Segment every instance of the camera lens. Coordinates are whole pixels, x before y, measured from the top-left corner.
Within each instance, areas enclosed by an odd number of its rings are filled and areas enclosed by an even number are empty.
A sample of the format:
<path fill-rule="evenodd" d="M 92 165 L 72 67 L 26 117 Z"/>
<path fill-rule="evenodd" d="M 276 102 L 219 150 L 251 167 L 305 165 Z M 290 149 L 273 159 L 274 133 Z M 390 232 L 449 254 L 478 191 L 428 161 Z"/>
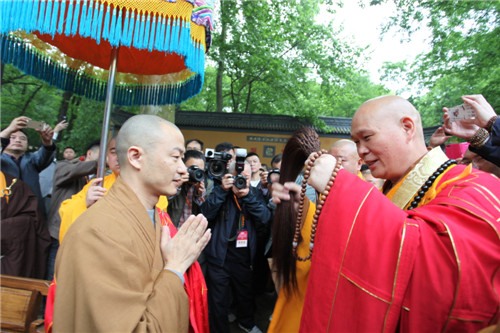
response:
<path fill-rule="evenodd" d="M 234 185 L 239 189 L 243 189 L 247 187 L 247 178 L 242 175 L 238 175 L 234 177 Z"/>
<path fill-rule="evenodd" d="M 208 171 L 212 177 L 216 177 L 220 178 L 223 177 L 226 171 L 226 164 L 228 164 L 224 161 L 218 160 L 213 160 L 209 163 L 208 170 Z"/>
<path fill-rule="evenodd" d="M 189 182 L 195 183 L 203 181 L 205 177 L 203 170 L 199 169 L 200 168 L 194 165 L 188 168 L 189 178 Z"/>

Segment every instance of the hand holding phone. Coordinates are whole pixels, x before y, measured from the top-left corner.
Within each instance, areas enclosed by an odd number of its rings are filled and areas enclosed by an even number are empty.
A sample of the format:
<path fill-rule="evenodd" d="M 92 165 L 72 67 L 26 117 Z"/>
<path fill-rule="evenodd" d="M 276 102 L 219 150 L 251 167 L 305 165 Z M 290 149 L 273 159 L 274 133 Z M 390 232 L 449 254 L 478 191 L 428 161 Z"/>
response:
<path fill-rule="evenodd" d="M 45 128 L 45 123 L 43 122 L 31 120 L 29 120 L 27 124 L 27 127 L 30 128 L 41 131 Z"/>
<path fill-rule="evenodd" d="M 453 122 L 461 120 L 471 119 L 475 118 L 475 112 L 472 106 L 468 104 L 463 104 L 458 106 L 452 107 L 447 109 L 447 113 L 450 118 L 450 121 Z"/>

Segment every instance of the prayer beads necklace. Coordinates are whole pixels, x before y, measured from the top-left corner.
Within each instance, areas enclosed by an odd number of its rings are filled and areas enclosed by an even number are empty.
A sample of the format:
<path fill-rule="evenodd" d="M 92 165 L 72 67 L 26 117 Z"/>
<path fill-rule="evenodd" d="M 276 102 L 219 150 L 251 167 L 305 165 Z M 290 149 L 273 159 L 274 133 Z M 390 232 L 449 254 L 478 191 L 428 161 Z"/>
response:
<path fill-rule="evenodd" d="M 304 179 L 303 177 L 301 192 L 299 198 L 299 204 L 294 236 L 293 241 L 293 254 L 296 259 L 300 261 L 306 261 L 311 259 L 312 255 L 317 227 L 318 219 L 326 199 L 330 190 L 333 185 L 338 172 L 341 166 L 341 159 L 337 159 L 337 162 L 330 178 L 323 192 L 322 192 L 317 204 L 315 213 L 313 217 L 309 247 L 309 254 L 305 257 L 300 257 L 298 254 L 297 249 L 300 237 L 301 222 L 304 211 L 304 204 L 307 182 L 312 168 L 316 159 L 327 151 L 323 150 L 312 154 L 306 162 L 306 169 L 304 173 Z"/>
<path fill-rule="evenodd" d="M 416 208 L 425 195 L 426 192 L 430 189 L 434 182 L 449 166 L 453 164 L 457 164 L 457 160 L 451 159 L 442 164 L 428 179 L 420 189 L 414 197 L 413 200 L 408 208 L 408 210 L 410 210 Z"/>

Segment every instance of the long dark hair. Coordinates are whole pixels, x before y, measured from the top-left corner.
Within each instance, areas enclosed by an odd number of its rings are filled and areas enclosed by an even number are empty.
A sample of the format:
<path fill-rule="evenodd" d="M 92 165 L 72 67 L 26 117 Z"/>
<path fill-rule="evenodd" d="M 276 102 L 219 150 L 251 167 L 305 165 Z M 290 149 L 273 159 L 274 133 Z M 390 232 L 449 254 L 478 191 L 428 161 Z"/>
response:
<path fill-rule="evenodd" d="M 293 255 L 292 250 L 292 244 L 294 235 L 297 212 L 294 208 L 295 200 L 293 195 L 290 201 L 283 201 L 277 206 L 274 219 L 273 236 L 272 244 L 273 266 L 286 292 L 289 293 L 297 286 L 296 271 L 296 260 Z M 286 145 L 284 149 L 279 181 L 282 185 L 287 182 L 294 182 L 301 171 L 308 156 L 313 152 L 321 150 L 320 143 L 318 134 L 311 127 L 303 127 L 295 132 Z"/>

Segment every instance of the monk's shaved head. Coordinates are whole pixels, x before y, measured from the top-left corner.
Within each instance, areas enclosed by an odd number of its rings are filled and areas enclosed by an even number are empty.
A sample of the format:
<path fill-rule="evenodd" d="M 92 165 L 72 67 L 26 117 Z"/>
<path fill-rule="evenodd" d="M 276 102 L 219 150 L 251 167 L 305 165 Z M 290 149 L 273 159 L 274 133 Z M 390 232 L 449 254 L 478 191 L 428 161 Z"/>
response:
<path fill-rule="evenodd" d="M 348 152 L 354 156 L 359 157 L 357 150 L 356 145 L 353 141 L 345 139 L 341 139 L 333 143 L 331 147 L 330 148 L 329 153 L 333 155 L 332 152 L 333 151 L 337 148 L 345 148 L 345 151 Z"/>
<path fill-rule="evenodd" d="M 407 100 L 399 96 L 387 95 L 389 96 L 383 96 L 371 99 L 362 104 L 356 113 L 354 117 L 368 114 L 373 119 L 377 118 L 386 121 L 396 122 L 399 123 L 403 117 L 408 117 L 412 119 L 416 126 L 416 134 L 421 142 L 425 142 L 420 114 L 412 104 Z"/>
<path fill-rule="evenodd" d="M 141 147 L 147 151 L 152 151 L 156 148 L 157 144 L 162 144 L 161 139 L 163 132 L 166 131 L 169 133 L 181 133 L 177 126 L 162 118 L 154 115 L 137 115 L 128 119 L 121 128 L 117 136 L 116 149 L 120 165 L 121 165 L 123 169 L 127 162 L 127 150 L 132 146 L 137 146 Z"/>
<path fill-rule="evenodd" d="M 344 139 L 343 140 L 339 140 L 332 144 L 328 153 L 339 159 L 342 161 L 341 163 L 344 169 L 349 172 L 353 174 L 357 174 L 361 169 L 362 161 L 358 154 L 356 145 L 353 141 Z"/>
<path fill-rule="evenodd" d="M 409 171 L 411 167 L 427 153 L 421 120 L 419 113 L 410 102 L 399 96 L 382 96 L 363 103 L 357 111 L 353 118 L 351 128 L 352 139 L 356 144 L 359 155 L 369 167 L 375 178 L 389 179 L 394 184 Z"/>
<path fill-rule="evenodd" d="M 171 196 L 176 194 L 183 181 L 183 177 L 187 172 L 183 159 L 185 149 L 184 144 L 184 138 L 180 130 L 173 124 L 157 116 L 151 115 L 136 115 L 127 120 L 121 128 L 117 137 L 117 152 L 121 168 L 120 176 L 133 190 L 146 209 L 152 209 L 161 195 Z"/>

